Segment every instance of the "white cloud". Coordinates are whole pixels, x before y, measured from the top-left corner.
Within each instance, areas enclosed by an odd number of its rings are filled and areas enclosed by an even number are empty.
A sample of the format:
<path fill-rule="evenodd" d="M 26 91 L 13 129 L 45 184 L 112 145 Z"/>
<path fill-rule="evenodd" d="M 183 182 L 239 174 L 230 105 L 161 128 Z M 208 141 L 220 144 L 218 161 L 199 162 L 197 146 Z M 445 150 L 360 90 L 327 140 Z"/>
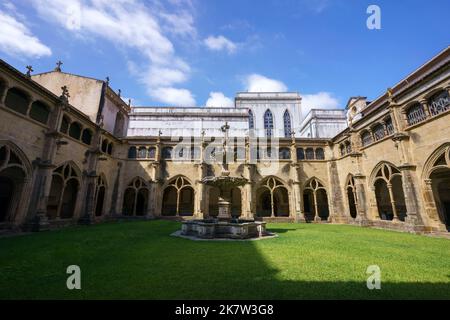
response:
<path fill-rule="evenodd" d="M 262 75 L 258 74 L 252 74 L 245 77 L 243 81 L 245 86 L 246 90 L 250 92 L 286 92 L 288 88 L 284 83 L 278 80 L 268 78 Z"/>
<path fill-rule="evenodd" d="M 337 109 L 340 107 L 338 99 L 334 97 L 331 93 L 327 92 L 321 92 L 314 94 L 308 94 L 302 95 L 302 111 L 303 115 L 307 115 L 308 112 L 312 109 Z"/>
<path fill-rule="evenodd" d="M 162 101 L 176 105 L 185 103 L 194 104 L 193 95 L 186 89 L 175 88 L 174 86 L 186 82 L 190 75 L 190 67 L 183 59 L 176 54 L 174 45 L 165 33 L 170 33 L 180 35 L 192 34 L 195 30 L 192 17 L 187 9 L 183 6 L 183 2 L 176 1 L 172 2 L 176 7 L 173 12 L 168 13 L 159 1 L 153 1 L 145 2 L 138 0 L 30 0 L 43 19 L 47 20 L 51 19 L 68 31 L 87 38 L 100 38 L 105 39 L 116 45 L 127 49 L 134 54 L 139 53 L 146 62 L 138 68 L 133 68 L 134 74 L 147 88 L 149 95 Z M 173 100 L 176 96 L 182 99 L 179 103 Z M 161 92 L 170 93 L 170 97 L 163 96 Z M 190 3 L 186 1 L 186 6 L 190 7 Z"/>
<path fill-rule="evenodd" d="M 35 36 L 32 33 L 23 23 L 19 21 L 13 16 L 0 12 L 0 51 L 12 56 L 35 57 L 50 56 L 52 53 L 51 49 L 45 45 Z"/>
<path fill-rule="evenodd" d="M 175 106 L 185 106 L 183 107 L 195 106 L 195 98 L 189 90 L 185 89 L 180 89 L 169 87 L 160 87 L 155 89 L 150 92 L 151 96 L 160 101 L 164 103 L 169 104 Z"/>
<path fill-rule="evenodd" d="M 207 108 L 208 107 L 230 107 L 228 108 L 234 107 L 234 103 L 233 100 L 227 97 L 221 92 L 211 92 L 209 98 L 206 103 Z"/>
<path fill-rule="evenodd" d="M 214 37 L 215 36 L 210 36 L 204 40 L 204 43 L 206 47 L 213 51 L 226 51 L 230 54 L 235 53 L 237 49 L 237 44 L 236 44 L 230 40 L 221 35 L 220 36 Z"/>

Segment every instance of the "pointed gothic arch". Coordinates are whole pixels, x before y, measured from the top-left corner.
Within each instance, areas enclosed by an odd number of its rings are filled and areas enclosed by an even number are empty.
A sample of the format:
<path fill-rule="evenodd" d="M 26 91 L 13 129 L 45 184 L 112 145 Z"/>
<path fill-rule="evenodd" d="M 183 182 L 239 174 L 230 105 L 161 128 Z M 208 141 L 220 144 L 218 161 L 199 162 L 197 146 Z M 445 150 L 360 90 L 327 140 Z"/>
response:
<path fill-rule="evenodd" d="M 74 217 L 79 191 L 81 184 L 81 171 L 72 160 L 59 166 L 53 171 L 50 192 L 47 207 L 47 215 L 49 220 L 70 219 Z"/>
<path fill-rule="evenodd" d="M 25 190 L 28 189 L 31 178 L 31 166 L 25 154 L 14 143 L 7 141 L 0 141 L 0 223 L 14 223 L 17 219 L 20 212 L 24 205 L 26 194 Z"/>
<path fill-rule="evenodd" d="M 291 137 L 292 127 L 292 123 L 291 116 L 288 110 L 286 109 L 283 116 L 284 132 L 284 136 L 287 138 Z"/>
<path fill-rule="evenodd" d="M 274 119 L 273 114 L 270 109 L 267 109 L 264 114 L 264 118 L 263 120 L 265 133 L 267 137 L 271 137 L 273 136 L 274 124 Z"/>
<path fill-rule="evenodd" d="M 404 221 L 407 215 L 405 199 L 402 180 L 402 175 L 399 169 L 391 163 L 382 161 L 376 166 L 372 172 L 370 180 L 374 190 L 379 216 L 383 220 L 397 220 Z"/>
<path fill-rule="evenodd" d="M 191 182 L 184 176 L 180 175 L 169 180 L 164 189 L 163 194 L 163 203 L 162 216 L 194 216 L 194 206 L 195 192 Z"/>
<path fill-rule="evenodd" d="M 349 210 L 349 214 L 352 219 L 356 219 L 357 217 L 359 204 L 356 189 L 355 180 L 353 175 L 349 174 L 346 181 L 347 181 L 345 185 L 345 192 L 347 200 L 347 202 Z"/>
<path fill-rule="evenodd" d="M 262 217 L 290 217 L 290 208 L 289 193 L 285 183 L 277 177 L 271 176 L 262 180 L 257 190 L 257 216 Z"/>
<path fill-rule="evenodd" d="M 325 185 L 321 180 L 315 177 L 311 177 L 305 184 L 303 190 L 303 202 L 305 219 L 308 221 L 327 221 L 330 214 L 329 210 L 327 190 L 326 190 Z"/>
<path fill-rule="evenodd" d="M 104 215 L 105 206 L 107 190 L 107 182 L 106 178 L 104 174 L 102 174 L 97 177 L 96 183 L 95 196 L 95 216 L 99 217 Z"/>
<path fill-rule="evenodd" d="M 425 163 L 422 175 L 422 178 L 424 187 L 425 209 L 429 217 L 437 223 L 444 225 L 450 232 L 450 143 L 445 143 L 434 151 Z"/>
<path fill-rule="evenodd" d="M 146 216 L 147 212 L 149 197 L 150 188 L 147 182 L 143 178 L 139 177 L 135 177 L 127 186 L 124 193 L 123 207 L 122 214 L 125 216 Z"/>

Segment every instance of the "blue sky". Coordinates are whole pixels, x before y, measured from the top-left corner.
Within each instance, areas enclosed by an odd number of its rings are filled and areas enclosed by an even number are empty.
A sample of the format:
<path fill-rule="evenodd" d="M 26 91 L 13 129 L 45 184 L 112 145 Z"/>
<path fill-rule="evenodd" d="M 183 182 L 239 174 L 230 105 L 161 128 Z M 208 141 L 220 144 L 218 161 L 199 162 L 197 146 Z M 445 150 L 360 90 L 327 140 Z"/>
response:
<path fill-rule="evenodd" d="M 121 89 L 124 97 L 133 99 L 135 105 L 230 105 L 237 91 L 297 91 L 304 96 L 304 108 L 327 108 L 344 107 L 349 96 L 364 95 L 372 100 L 450 44 L 450 0 L 421 1 L 417 0 L 373 1 L 355 0 L 123 0 L 0 0 L 0 57 L 24 72 L 25 66 L 31 63 L 36 73 L 52 70 L 57 60 L 62 59 L 64 71 L 103 79 L 109 75 L 113 89 Z M 366 27 L 367 7 L 373 3 L 381 8 L 381 30 L 370 30 Z"/>

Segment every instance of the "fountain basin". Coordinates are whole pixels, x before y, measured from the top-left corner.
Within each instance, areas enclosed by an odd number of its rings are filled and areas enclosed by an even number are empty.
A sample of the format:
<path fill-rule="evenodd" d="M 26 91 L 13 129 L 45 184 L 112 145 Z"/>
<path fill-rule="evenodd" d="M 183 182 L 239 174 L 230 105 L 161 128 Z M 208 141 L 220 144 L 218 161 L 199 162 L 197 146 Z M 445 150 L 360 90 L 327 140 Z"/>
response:
<path fill-rule="evenodd" d="M 181 235 L 202 239 L 234 239 L 239 240 L 259 238 L 273 235 L 266 231 L 266 222 L 259 222 L 251 220 L 225 221 L 221 221 L 209 219 L 203 220 L 192 220 L 183 222 L 182 226 Z"/>

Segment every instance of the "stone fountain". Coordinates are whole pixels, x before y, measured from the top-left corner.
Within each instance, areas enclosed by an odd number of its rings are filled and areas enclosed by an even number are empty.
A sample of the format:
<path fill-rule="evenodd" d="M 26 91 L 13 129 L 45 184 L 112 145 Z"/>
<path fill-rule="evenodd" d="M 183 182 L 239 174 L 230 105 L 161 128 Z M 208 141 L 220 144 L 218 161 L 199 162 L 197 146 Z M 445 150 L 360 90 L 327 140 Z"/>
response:
<path fill-rule="evenodd" d="M 228 169 L 227 156 L 227 147 L 229 125 L 227 123 L 221 128 L 225 135 L 223 146 L 222 163 L 222 170 L 220 176 L 209 176 L 202 179 L 201 183 L 210 186 L 218 188 L 220 192 L 218 204 L 219 214 L 216 218 L 187 221 L 183 222 L 181 233 L 178 235 L 190 238 L 207 239 L 255 239 L 265 237 L 273 237 L 274 235 L 266 231 L 266 223 L 253 220 L 245 220 L 233 218 L 231 214 L 232 188 L 243 186 L 248 183 L 247 178 L 231 176 Z"/>

